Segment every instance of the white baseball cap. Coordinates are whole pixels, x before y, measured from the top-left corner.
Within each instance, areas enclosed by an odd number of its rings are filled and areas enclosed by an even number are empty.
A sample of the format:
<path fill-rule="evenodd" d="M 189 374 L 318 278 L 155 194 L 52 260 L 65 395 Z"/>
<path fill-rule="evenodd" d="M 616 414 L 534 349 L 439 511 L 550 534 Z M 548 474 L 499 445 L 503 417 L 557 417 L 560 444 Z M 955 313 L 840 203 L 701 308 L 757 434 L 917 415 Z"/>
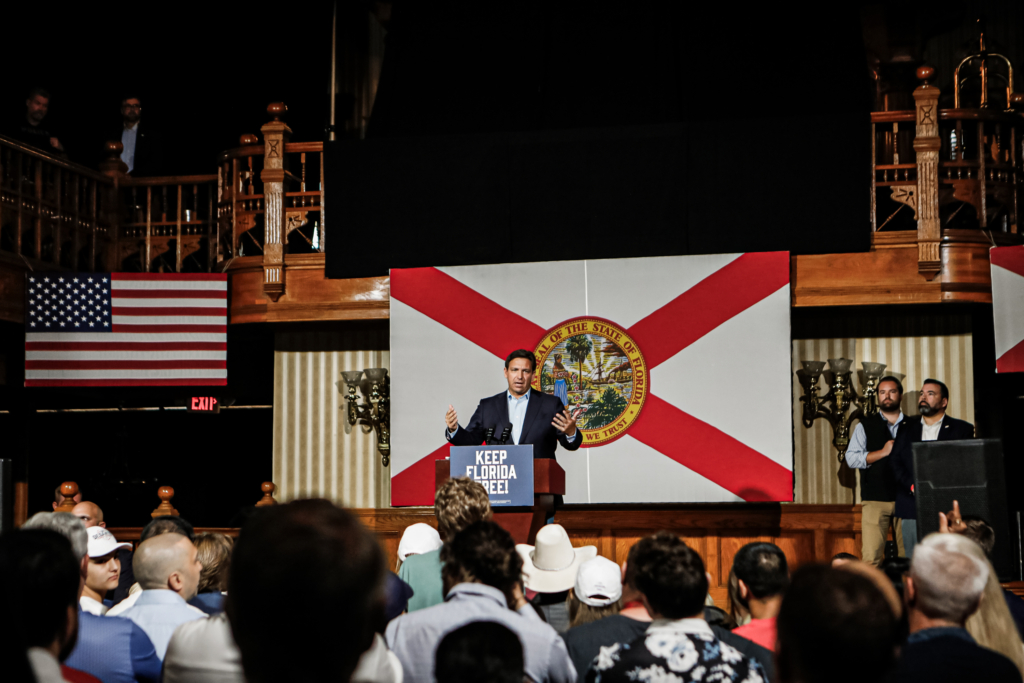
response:
<path fill-rule="evenodd" d="M 434 527 L 424 523 L 416 523 L 406 528 L 399 544 L 398 551 L 398 558 L 404 562 L 409 555 L 423 554 L 438 549 L 443 545 L 438 532 Z"/>
<path fill-rule="evenodd" d="M 604 557 L 598 556 L 581 564 L 577 573 L 574 588 L 575 596 L 583 603 L 593 607 L 603 607 L 613 604 L 621 598 L 622 594 L 621 569 L 616 563 Z"/>
<path fill-rule="evenodd" d="M 126 542 L 118 543 L 112 533 L 105 528 L 97 526 L 87 528 L 88 534 L 88 556 L 91 558 L 102 557 L 111 553 L 120 548 L 126 548 L 131 549 L 131 544 Z"/>

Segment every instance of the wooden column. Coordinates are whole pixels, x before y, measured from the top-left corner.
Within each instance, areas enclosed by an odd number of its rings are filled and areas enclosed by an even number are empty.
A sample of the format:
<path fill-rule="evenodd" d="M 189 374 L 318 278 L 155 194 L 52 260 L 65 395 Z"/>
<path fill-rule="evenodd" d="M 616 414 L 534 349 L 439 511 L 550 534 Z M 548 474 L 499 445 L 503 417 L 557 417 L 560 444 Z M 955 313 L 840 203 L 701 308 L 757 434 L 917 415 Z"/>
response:
<path fill-rule="evenodd" d="M 263 292 L 275 303 L 284 292 L 284 230 L 286 222 L 285 183 L 286 172 L 284 148 L 290 136 L 291 130 L 280 118 L 288 108 L 282 103 L 271 103 L 266 110 L 273 116 L 273 120 L 262 127 L 265 145 L 264 167 L 261 174 L 264 190 L 264 223 L 265 235 L 263 259 Z"/>
<path fill-rule="evenodd" d="M 922 66 L 916 72 L 922 83 L 914 92 L 916 111 L 916 137 L 913 145 L 916 153 L 917 175 L 918 259 L 918 271 L 928 280 L 934 279 L 941 269 L 940 247 L 941 229 L 939 210 L 939 152 L 941 145 L 938 123 L 938 101 L 940 90 L 929 82 L 936 72 L 932 67 Z"/>

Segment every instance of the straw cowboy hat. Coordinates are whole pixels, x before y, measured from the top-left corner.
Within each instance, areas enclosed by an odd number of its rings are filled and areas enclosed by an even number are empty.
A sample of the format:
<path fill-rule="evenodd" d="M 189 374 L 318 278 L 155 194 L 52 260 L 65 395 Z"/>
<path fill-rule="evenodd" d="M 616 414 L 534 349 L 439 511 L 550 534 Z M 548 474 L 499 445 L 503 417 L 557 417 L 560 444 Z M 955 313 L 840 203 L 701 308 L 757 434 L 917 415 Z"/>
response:
<path fill-rule="evenodd" d="M 573 587 L 579 567 L 583 563 L 597 556 L 597 549 L 594 545 L 574 549 L 564 528 L 557 524 L 550 524 L 543 527 L 538 531 L 534 546 L 517 543 L 516 550 L 522 558 L 526 588 L 537 593 L 554 593 L 568 590 Z"/>

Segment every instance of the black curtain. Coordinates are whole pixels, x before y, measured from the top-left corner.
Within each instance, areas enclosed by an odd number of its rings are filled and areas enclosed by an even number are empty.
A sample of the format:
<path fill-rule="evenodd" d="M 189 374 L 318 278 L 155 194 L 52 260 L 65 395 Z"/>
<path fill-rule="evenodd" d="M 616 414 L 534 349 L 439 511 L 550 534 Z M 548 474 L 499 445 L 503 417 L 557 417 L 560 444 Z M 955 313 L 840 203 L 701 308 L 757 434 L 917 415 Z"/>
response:
<path fill-rule="evenodd" d="M 814 14 L 764 8 L 691 7 L 678 2 L 629 5 L 608 12 L 566 3 L 436 7 L 395 2 L 382 73 L 367 140 L 336 143 L 326 151 L 325 189 L 333 209 L 327 263 L 328 277 L 380 275 L 395 267 L 770 250 L 817 253 L 866 250 L 868 243 L 869 117 L 871 93 L 856 8 L 841 6 Z"/>

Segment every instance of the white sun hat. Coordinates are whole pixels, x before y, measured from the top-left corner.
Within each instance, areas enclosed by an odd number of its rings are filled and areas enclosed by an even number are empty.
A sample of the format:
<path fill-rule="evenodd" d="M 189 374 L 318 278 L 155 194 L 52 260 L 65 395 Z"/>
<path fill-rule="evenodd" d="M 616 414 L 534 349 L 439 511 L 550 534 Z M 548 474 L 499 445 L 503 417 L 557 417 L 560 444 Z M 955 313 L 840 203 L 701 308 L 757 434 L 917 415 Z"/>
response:
<path fill-rule="evenodd" d="M 577 573 L 581 564 L 597 556 L 597 548 L 593 546 L 574 548 L 564 528 L 557 524 L 550 524 L 543 527 L 538 531 L 534 546 L 518 543 L 516 550 L 522 558 L 526 589 L 539 593 L 553 593 L 566 591 L 574 586 Z"/>
<path fill-rule="evenodd" d="M 614 562 L 604 557 L 598 556 L 581 564 L 578 571 L 574 587 L 575 596 L 583 603 L 593 607 L 605 607 L 618 601 L 622 595 L 621 568 Z"/>
<path fill-rule="evenodd" d="M 132 548 L 131 544 L 126 542 L 118 543 L 113 534 L 104 527 L 95 526 L 87 529 L 88 533 L 88 554 L 90 558 L 102 557 L 111 553 L 120 548 Z"/>
<path fill-rule="evenodd" d="M 404 562 L 409 555 L 423 554 L 440 548 L 443 544 L 438 532 L 435 528 L 425 523 L 417 523 L 407 527 L 404 531 L 398 547 L 398 558 Z"/>

